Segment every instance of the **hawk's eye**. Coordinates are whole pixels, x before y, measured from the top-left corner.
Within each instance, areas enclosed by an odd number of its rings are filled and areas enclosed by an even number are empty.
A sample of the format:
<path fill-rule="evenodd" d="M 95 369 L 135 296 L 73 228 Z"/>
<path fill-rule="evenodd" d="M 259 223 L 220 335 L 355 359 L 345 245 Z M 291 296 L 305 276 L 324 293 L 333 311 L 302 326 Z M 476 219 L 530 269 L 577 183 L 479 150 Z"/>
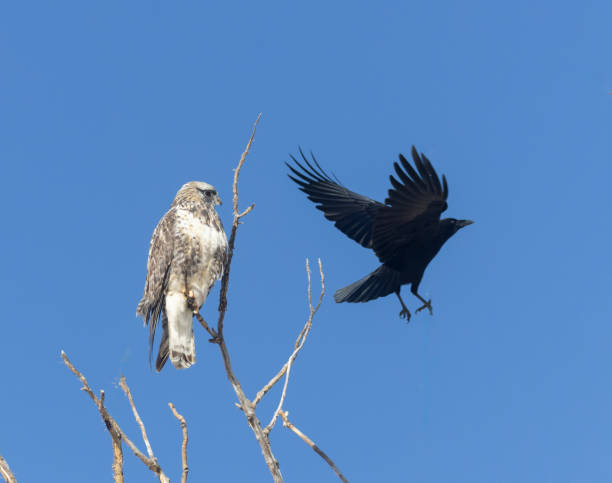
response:
<path fill-rule="evenodd" d="M 200 191 L 205 198 L 210 199 L 214 194 L 215 196 L 216 192 L 215 190 L 209 190 L 199 189 L 198 187 L 198 191 Z"/>

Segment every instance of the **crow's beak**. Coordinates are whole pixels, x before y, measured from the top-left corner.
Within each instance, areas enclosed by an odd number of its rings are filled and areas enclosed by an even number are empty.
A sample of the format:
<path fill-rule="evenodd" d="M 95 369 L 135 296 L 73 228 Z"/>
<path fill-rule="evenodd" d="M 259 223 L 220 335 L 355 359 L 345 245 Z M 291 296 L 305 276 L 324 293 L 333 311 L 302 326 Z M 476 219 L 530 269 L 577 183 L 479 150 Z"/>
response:
<path fill-rule="evenodd" d="M 460 225 L 461 229 L 462 228 L 466 226 L 470 225 L 474 223 L 474 221 L 470 220 L 461 220 Z"/>

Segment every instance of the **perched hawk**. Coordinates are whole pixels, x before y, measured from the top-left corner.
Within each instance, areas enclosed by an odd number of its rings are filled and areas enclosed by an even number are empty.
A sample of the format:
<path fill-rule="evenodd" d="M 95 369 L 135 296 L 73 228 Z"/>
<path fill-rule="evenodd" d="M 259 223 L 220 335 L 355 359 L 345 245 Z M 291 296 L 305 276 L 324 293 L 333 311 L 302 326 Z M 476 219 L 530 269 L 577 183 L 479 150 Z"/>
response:
<path fill-rule="evenodd" d="M 191 181 L 181 187 L 168 211 L 155 228 L 150 245 L 144 294 L 137 308 L 137 312 L 149 326 L 149 339 L 151 352 L 158 322 L 161 317 L 163 333 L 156 362 L 156 371 L 160 371 L 169 357 L 175 368 L 187 368 L 195 363 L 195 346 L 193 330 L 193 307 L 198 309 L 202 306 L 215 282 L 222 277 L 227 257 L 227 238 L 214 205 L 222 204 L 214 187 L 204 182 Z"/>

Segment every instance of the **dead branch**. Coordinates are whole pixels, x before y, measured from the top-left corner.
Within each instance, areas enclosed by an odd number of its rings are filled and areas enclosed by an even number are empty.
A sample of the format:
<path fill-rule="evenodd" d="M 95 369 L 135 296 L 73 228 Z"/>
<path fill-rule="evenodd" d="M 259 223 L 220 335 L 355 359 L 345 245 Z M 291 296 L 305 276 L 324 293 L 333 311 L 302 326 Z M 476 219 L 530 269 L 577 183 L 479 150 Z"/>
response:
<path fill-rule="evenodd" d="M 134 454 L 138 458 L 153 472 L 157 475 L 161 483 L 169 483 L 169 479 L 163 472 L 155 457 L 149 458 L 143 454 L 129 438 L 125 434 L 116 422 L 108 412 L 103 404 L 105 396 L 102 390 L 100 398 L 96 397 L 82 373 L 78 371 L 68 358 L 62 349 L 61 356 L 66 365 L 81 382 L 83 385 L 82 389 L 88 394 L 96 406 L 113 440 L 113 446 L 114 458 L 113 469 L 116 483 L 123 482 L 122 466 L 123 462 L 121 447 L 121 441 L 124 441 Z M 127 388 L 127 383 L 124 382 Z"/>
<path fill-rule="evenodd" d="M 153 451 L 147 436 L 146 429 L 142 420 L 140 417 L 135 405 L 133 399 L 131 392 L 128 386 L 124 375 L 122 375 L 119 384 L 121 388 L 127 396 L 135 418 L 141 430 L 142 436 L 150 459 L 157 462 L 157 461 L 153 453 Z"/>
<path fill-rule="evenodd" d="M 283 405 L 286 395 L 290 374 L 291 367 L 299 352 L 302 348 L 311 329 L 314 316 L 320 307 L 325 291 L 324 277 L 321 260 L 318 258 L 319 272 L 320 270 L 321 290 L 319 300 L 317 306 L 313 307 L 312 303 L 311 288 L 311 275 L 308 258 L 306 260 L 307 282 L 307 290 L 309 306 L 309 316 L 305 325 L 299 335 L 295 345 L 294 350 L 287 362 L 279 372 L 280 376 L 277 378 L 278 375 L 269 382 L 264 389 L 258 393 L 263 395 L 276 384 L 285 371 L 286 376 L 280 400 L 276 410 L 269 424 L 263 429 L 267 435 L 273 429 L 279 414 L 282 410 Z M 264 392 L 267 387 L 268 389 Z"/>
<path fill-rule="evenodd" d="M 304 327 L 298 336 L 294 345 L 294 350 L 290 358 L 281 369 L 256 395 L 252 403 L 256 406 L 269 391 L 283 376 L 287 371 L 299 353 L 312 324 L 312 319 L 320 306 L 325 292 L 324 275 L 322 268 L 321 260 L 318 259 L 320 273 L 321 287 L 320 297 L 316 309 L 312 306 L 310 274 L 309 263 L 307 259 L 306 262 L 308 285 L 307 291 L 310 311 L 309 317 Z"/>
<path fill-rule="evenodd" d="M 104 406 L 105 396 L 104 390 L 100 390 L 100 395 L 98 405 L 98 409 L 108 430 L 112 440 L 113 456 L 113 462 L 112 466 L 114 481 L 117 483 L 123 483 L 124 480 L 123 475 L 123 453 L 121 441 L 121 434 L 114 428 L 109 416 Z"/>
<path fill-rule="evenodd" d="M 178 413 L 173 404 L 170 401 L 169 406 L 175 417 L 179 420 L 181 427 L 183 435 L 182 450 L 181 452 L 182 456 L 182 464 L 183 466 L 181 483 L 186 483 L 189 470 L 187 462 L 187 449 L 188 437 L 187 424 L 185 419 L 182 415 Z"/>
<path fill-rule="evenodd" d="M 195 316 L 204 329 L 211 335 L 211 339 L 208 341 L 214 343 L 218 343 L 218 339 L 219 339 L 218 335 L 215 330 L 208 325 L 201 315 L 196 309 L 194 313 Z"/>
<path fill-rule="evenodd" d="M 226 374 L 238 398 L 240 407 L 246 418 L 249 426 L 253 432 L 259 444 L 266 463 L 276 483 L 281 483 L 283 479 L 276 459 L 272 452 L 270 442 L 261 425 L 260 421 L 255 413 L 253 404 L 245 395 L 240 383 L 234 373 L 223 333 L 223 324 L 227 306 L 227 294 L 231 264 L 234 250 L 236 235 L 240 219 L 252 211 L 254 204 L 252 204 L 240 214 L 238 210 L 238 183 L 239 175 L 245 160 L 250 150 L 261 114 L 259 114 L 254 124 L 251 136 L 234 172 L 233 187 L 233 212 L 234 216 L 230 238 L 228 244 L 228 255 L 220 290 L 219 313 L 216 332 L 217 336 L 215 341 L 219 346 L 224 363 Z"/>
<path fill-rule="evenodd" d="M 6 483 L 17 483 L 17 480 L 11 471 L 9 466 L 5 459 L 0 455 L 0 475 L 2 476 Z"/>
<path fill-rule="evenodd" d="M 298 436 L 320 456 L 324 459 L 337 475 L 343 483 L 349 483 L 347 479 L 343 475 L 334 463 L 314 442 L 291 423 L 288 419 L 288 411 L 281 411 L 280 414 L 283 420 L 283 425 L 288 428 L 292 431 Z"/>

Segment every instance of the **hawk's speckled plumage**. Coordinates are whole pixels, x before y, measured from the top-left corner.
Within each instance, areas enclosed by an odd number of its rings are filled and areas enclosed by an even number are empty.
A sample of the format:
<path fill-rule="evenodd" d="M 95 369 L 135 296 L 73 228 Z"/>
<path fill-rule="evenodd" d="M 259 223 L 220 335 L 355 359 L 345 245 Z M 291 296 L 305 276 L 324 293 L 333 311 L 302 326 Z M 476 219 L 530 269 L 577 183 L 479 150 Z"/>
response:
<path fill-rule="evenodd" d="M 160 221 L 154 231 L 150 245 L 144 294 L 137 308 L 137 314 L 143 317 L 149 328 L 151 351 L 158 322 L 161 318 L 163 332 L 155 369 L 160 371 L 169 357 L 175 368 L 187 368 L 195 363 L 195 345 L 193 331 L 193 311 L 188 307 L 187 296 L 192 294 L 197 308 L 201 307 L 215 282 L 222 277 L 227 257 L 227 239 L 220 219 L 214 206 L 221 203 L 214 187 L 204 182 L 192 181 L 182 186 L 176 195 L 170 209 Z"/>

